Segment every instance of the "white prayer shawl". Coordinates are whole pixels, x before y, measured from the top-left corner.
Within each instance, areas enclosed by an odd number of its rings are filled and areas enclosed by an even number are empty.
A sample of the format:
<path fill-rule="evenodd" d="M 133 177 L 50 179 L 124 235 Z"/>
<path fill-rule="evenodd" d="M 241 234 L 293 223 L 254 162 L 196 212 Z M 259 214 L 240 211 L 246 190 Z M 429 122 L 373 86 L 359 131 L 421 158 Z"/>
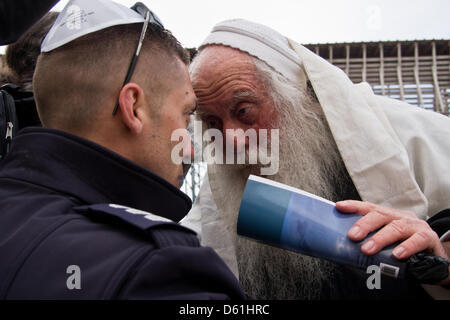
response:
<path fill-rule="evenodd" d="M 388 207 L 413 211 L 420 219 L 427 219 L 442 210 L 450 207 L 450 118 L 434 112 L 424 110 L 397 100 L 375 95 L 367 83 L 353 84 L 344 72 L 292 40 L 286 39 L 301 61 L 303 75 L 299 73 L 299 82 L 306 75 L 312 86 L 324 111 L 326 118 L 343 160 L 362 200 Z M 226 190 L 220 190 L 220 181 L 216 181 L 212 166 L 208 166 L 208 176 L 204 181 L 199 196 L 192 209 L 183 222 L 199 232 L 202 244 L 214 247 L 237 277 L 237 264 L 233 246 L 224 229 L 224 225 L 216 206 L 220 207 Z"/>
<path fill-rule="evenodd" d="M 304 69 L 312 85 L 321 105 L 343 160 L 362 200 L 389 207 L 413 211 L 422 219 L 427 219 L 442 210 L 450 207 L 450 119 L 440 114 L 415 107 L 400 101 L 375 95 L 367 83 L 354 85 L 344 72 L 295 42 L 289 41 L 303 62 Z"/>

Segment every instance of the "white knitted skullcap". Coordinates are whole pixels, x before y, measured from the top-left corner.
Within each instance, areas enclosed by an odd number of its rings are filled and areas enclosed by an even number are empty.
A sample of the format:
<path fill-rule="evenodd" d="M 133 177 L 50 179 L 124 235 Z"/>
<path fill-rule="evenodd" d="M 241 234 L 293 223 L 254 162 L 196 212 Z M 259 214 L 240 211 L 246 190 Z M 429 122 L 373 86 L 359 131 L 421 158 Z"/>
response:
<path fill-rule="evenodd" d="M 306 83 L 306 77 L 302 69 L 302 63 L 298 56 L 290 46 L 287 38 L 276 31 L 266 26 L 242 19 L 233 19 L 224 21 L 216 24 L 211 32 L 204 41 L 200 47 L 200 49 L 205 46 L 215 44 L 219 44 L 231 47 L 247 53 L 263 61 L 290 80 L 296 82 Z"/>
<path fill-rule="evenodd" d="M 52 27 L 45 38 L 41 46 L 41 52 L 48 52 L 69 42 L 90 33 L 116 25 L 138 23 L 144 22 L 144 18 L 133 10 L 109 0 L 70 0 L 59 15 Z"/>

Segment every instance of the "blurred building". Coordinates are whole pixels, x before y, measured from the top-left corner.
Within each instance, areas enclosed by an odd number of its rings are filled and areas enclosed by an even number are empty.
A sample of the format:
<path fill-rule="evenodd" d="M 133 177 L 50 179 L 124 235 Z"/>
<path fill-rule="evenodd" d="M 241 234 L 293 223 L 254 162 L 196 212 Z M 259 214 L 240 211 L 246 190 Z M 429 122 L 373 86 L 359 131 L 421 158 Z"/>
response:
<path fill-rule="evenodd" d="M 344 71 L 354 83 L 367 82 L 371 85 L 376 94 L 388 96 L 427 109 L 449 115 L 450 91 L 450 40 L 425 40 L 417 41 L 377 42 L 355 43 L 312 44 L 305 46 Z"/>

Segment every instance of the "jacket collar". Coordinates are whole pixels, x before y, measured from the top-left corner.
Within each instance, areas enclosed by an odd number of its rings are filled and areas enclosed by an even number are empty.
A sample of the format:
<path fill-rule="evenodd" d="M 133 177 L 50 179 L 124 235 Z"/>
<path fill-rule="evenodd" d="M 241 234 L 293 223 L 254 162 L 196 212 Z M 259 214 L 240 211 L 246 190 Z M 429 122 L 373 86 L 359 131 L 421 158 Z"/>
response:
<path fill-rule="evenodd" d="M 58 130 L 43 128 L 26 128 L 14 139 L 11 151 L 2 163 L 0 176 L 29 182 L 78 199 L 85 204 L 106 203 L 113 203 L 131 207 L 178 221 L 186 215 L 190 209 L 192 204 L 190 198 L 178 189 L 157 175 L 127 159 L 95 143 L 77 136 Z"/>

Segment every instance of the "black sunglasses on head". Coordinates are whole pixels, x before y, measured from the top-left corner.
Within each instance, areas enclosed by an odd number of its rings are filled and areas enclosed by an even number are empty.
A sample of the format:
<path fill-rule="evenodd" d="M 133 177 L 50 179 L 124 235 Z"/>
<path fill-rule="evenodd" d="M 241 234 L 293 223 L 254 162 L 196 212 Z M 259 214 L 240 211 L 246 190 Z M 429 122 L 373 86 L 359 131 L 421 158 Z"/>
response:
<path fill-rule="evenodd" d="M 130 8 L 135 11 L 144 17 L 145 21 L 144 21 L 138 44 L 136 48 L 130 64 L 127 72 L 125 80 L 123 83 L 122 87 L 129 82 L 134 71 L 139 55 L 146 32 L 148 24 L 151 23 L 158 26 L 163 29 L 165 29 L 160 19 L 149 9 L 142 3 L 138 2 Z M 115 115 L 117 111 L 119 104 L 119 98 L 118 98 L 112 114 Z"/>

